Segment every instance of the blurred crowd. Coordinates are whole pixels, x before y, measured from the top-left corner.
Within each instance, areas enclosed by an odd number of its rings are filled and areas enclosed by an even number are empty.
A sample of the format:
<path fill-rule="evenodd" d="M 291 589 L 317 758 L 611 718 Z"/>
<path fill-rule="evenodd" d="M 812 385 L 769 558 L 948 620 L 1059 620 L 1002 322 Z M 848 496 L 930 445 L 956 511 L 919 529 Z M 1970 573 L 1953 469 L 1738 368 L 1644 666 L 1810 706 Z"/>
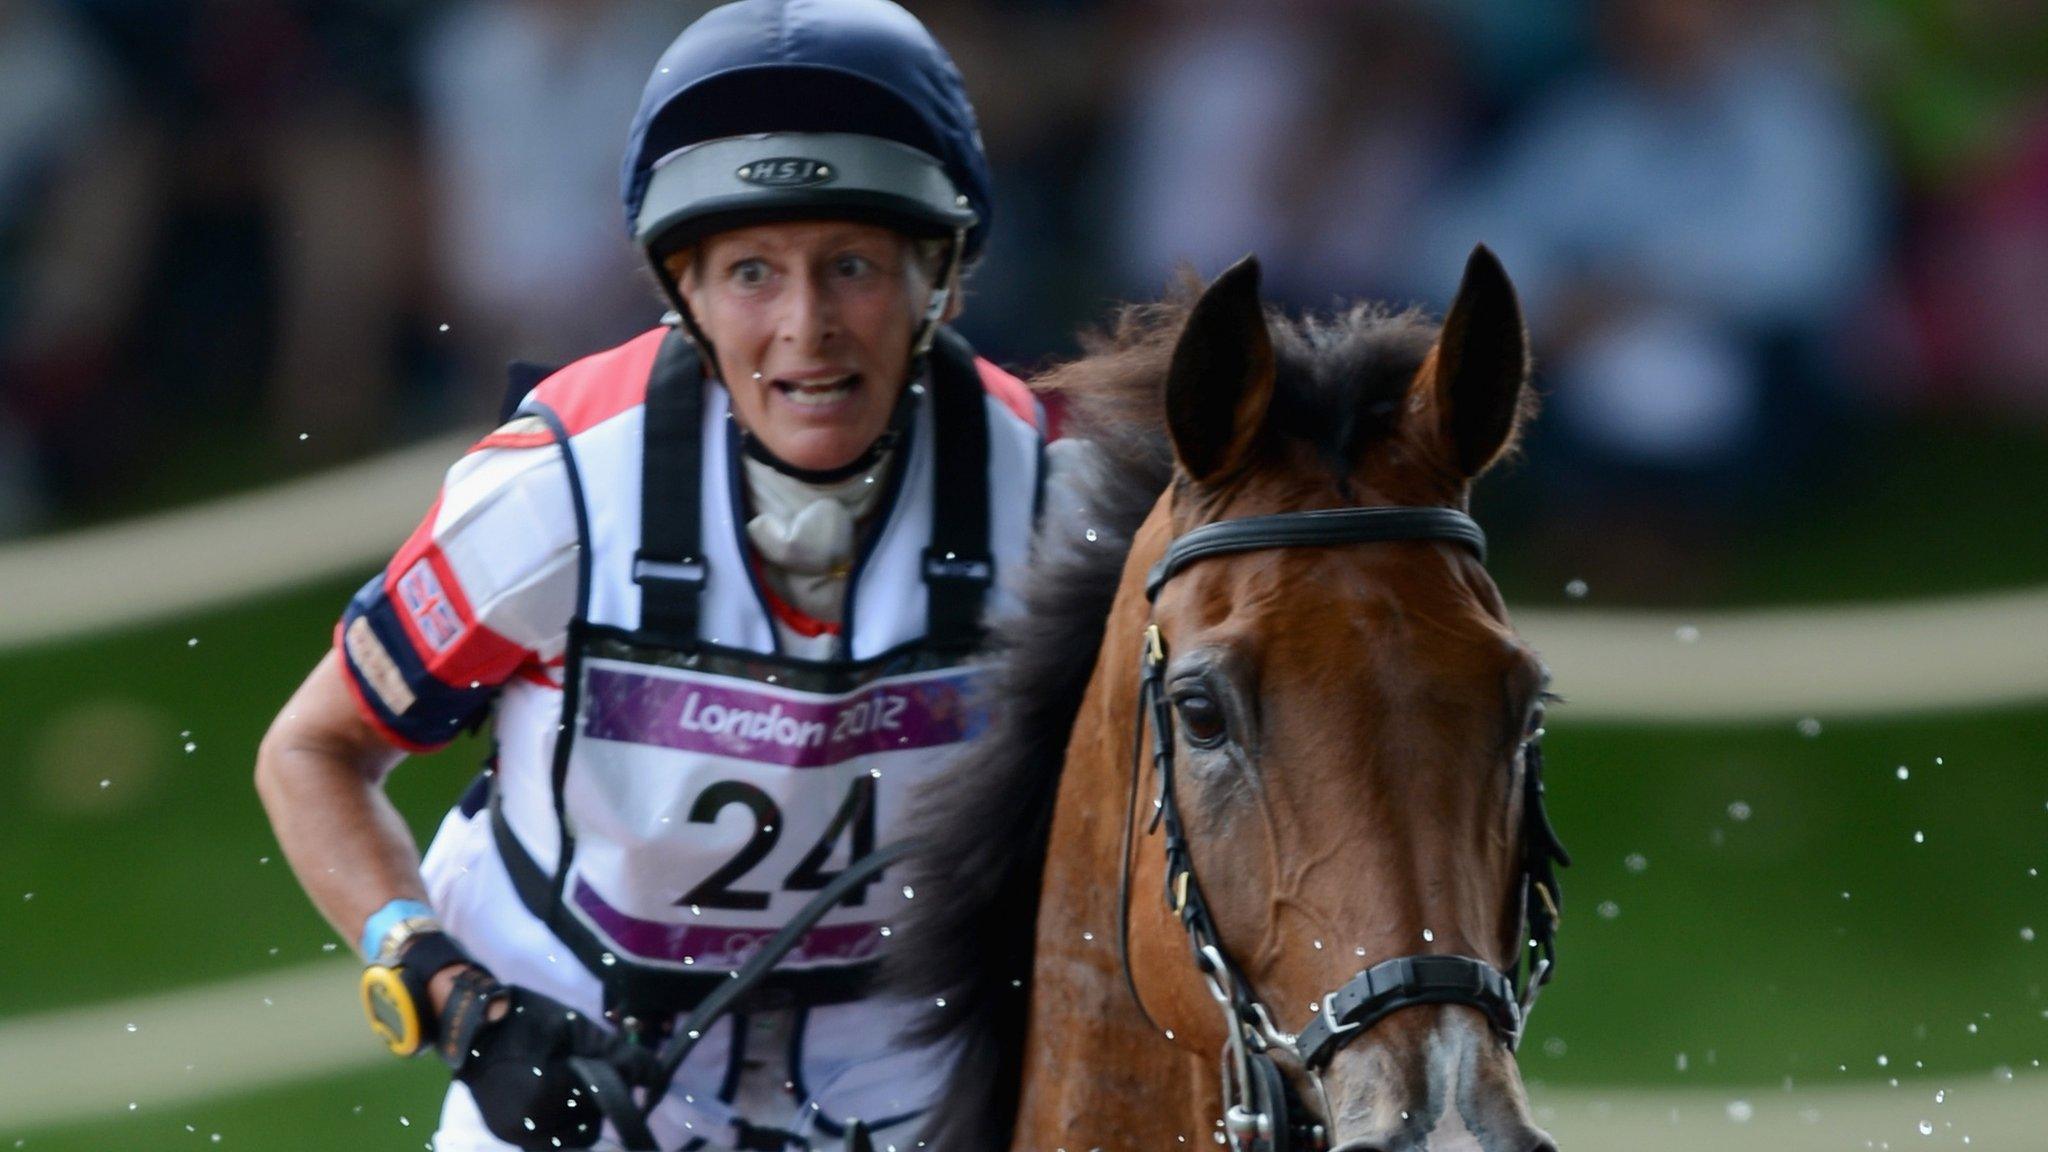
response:
<path fill-rule="evenodd" d="M 2048 138 L 2048 3 L 2036 0 L 1265 0 L 910 0 L 956 56 L 979 108 L 998 181 L 998 222 L 961 327 L 992 357 L 1025 370 L 1067 353 L 1114 300 L 1156 297 L 1183 262 L 1206 274 L 1256 250 L 1274 297 L 1305 307 L 1361 296 L 1442 308 L 1473 243 L 1492 245 L 1520 285 L 1536 338 L 1546 414 L 1532 468 L 1554 504 L 1595 525 L 1687 509 L 1733 515 L 1811 462 L 1843 423 L 1957 409 L 2046 423 L 2048 416 Z M 646 328 L 661 309 L 624 236 L 615 175 L 627 121 L 652 60 L 704 3 L 649 0 L 0 0 L 0 538 L 68 520 L 212 469 L 262 475 L 360 454 L 496 411 L 507 361 L 561 362 Z"/>

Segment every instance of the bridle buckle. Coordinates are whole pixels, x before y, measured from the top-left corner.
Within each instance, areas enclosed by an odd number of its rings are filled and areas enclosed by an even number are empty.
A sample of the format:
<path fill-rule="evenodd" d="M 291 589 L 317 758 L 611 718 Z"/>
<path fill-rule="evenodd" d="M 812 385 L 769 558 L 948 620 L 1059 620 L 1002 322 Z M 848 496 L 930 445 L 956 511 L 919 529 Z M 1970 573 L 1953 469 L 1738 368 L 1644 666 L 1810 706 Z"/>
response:
<path fill-rule="evenodd" d="M 1321 1016 L 1332 1037 L 1342 1036 L 1360 1030 L 1364 1025 L 1360 1022 L 1355 1021 L 1347 1023 L 1340 1021 L 1334 1009 L 1333 1003 L 1337 992 L 1333 990 L 1325 993 L 1321 1000 Z"/>

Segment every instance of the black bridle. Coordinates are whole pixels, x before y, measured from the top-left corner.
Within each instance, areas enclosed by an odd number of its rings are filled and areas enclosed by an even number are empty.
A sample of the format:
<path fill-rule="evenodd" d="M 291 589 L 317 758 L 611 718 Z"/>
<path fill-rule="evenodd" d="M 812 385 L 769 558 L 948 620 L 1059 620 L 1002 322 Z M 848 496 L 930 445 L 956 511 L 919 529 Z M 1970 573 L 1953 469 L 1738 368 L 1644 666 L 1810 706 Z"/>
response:
<path fill-rule="evenodd" d="M 1164 828 L 1166 900 L 1188 935 L 1197 967 L 1226 1017 L 1227 1044 L 1223 1055 L 1224 1128 L 1234 1152 L 1322 1152 L 1330 1141 L 1325 1122 L 1306 1112 L 1272 1058 L 1276 1051 L 1297 1060 L 1321 1098 L 1320 1118 L 1330 1115 L 1321 1075 L 1338 1051 L 1399 1009 L 1422 1004 L 1464 1004 L 1480 1010 L 1511 1049 L 1518 1046 L 1527 1015 L 1553 971 L 1561 900 L 1555 868 L 1570 862 L 1545 813 L 1538 730 L 1526 740 L 1522 830 L 1522 914 L 1530 966 L 1524 980 L 1522 950 L 1506 973 L 1477 958 L 1454 955 L 1408 955 L 1376 963 L 1320 999 L 1320 1008 L 1298 1033 L 1284 1032 L 1225 949 L 1199 883 L 1175 794 L 1173 714 L 1164 686 L 1167 647 L 1155 622 L 1144 630 L 1139 711 L 1150 710 L 1157 792 L 1147 835 Z M 1465 545 L 1483 564 L 1486 537 L 1471 517 L 1449 508 L 1385 507 L 1298 512 L 1221 521 L 1199 527 L 1174 540 L 1146 580 L 1149 602 L 1178 571 L 1204 557 L 1263 549 L 1428 539 Z M 1128 949 L 1130 849 L 1140 777 L 1143 715 L 1135 726 L 1119 903 L 1119 944 L 1127 985 L 1149 1020 L 1130 968 Z"/>

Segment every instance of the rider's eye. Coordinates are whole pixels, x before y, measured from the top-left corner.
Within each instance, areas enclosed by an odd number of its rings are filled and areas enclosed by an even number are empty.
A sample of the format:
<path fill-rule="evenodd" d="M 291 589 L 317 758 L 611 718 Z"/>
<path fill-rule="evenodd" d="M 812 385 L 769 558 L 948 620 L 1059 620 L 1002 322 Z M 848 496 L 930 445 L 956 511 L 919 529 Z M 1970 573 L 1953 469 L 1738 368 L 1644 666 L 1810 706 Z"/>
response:
<path fill-rule="evenodd" d="M 1207 748 L 1219 745 L 1227 734 L 1227 726 L 1222 706 L 1213 698 L 1203 693 L 1190 693 L 1176 698 L 1174 704 L 1182 729 L 1191 745 Z"/>

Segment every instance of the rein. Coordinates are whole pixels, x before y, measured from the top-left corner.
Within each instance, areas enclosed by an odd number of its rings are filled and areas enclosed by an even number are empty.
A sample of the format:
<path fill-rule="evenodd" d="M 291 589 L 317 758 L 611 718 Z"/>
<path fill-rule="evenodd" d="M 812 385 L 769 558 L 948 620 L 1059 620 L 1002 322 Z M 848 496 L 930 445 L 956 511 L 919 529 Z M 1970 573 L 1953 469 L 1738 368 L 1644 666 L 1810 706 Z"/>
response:
<path fill-rule="evenodd" d="M 1320 1008 L 1298 1033 L 1285 1032 L 1225 949 L 1200 885 L 1176 796 L 1173 713 L 1165 688 L 1166 644 L 1156 622 L 1145 628 L 1119 894 L 1119 949 L 1127 988 L 1149 1022 L 1159 1027 L 1139 996 L 1128 952 L 1131 853 L 1142 764 L 1144 712 L 1150 711 L 1153 765 L 1158 784 L 1147 836 L 1164 830 L 1166 901 L 1189 938 L 1193 960 L 1225 1018 L 1226 1045 L 1221 1057 L 1225 1132 L 1233 1152 L 1324 1152 L 1330 1144 L 1328 1126 L 1303 1107 L 1272 1057 L 1278 1052 L 1298 1063 L 1316 1090 L 1323 1119 L 1331 1114 L 1322 1074 L 1338 1051 L 1400 1008 L 1441 1002 L 1477 1007 L 1512 1050 L 1518 1046 L 1527 1015 L 1553 972 L 1560 901 L 1556 867 L 1570 862 L 1545 813 L 1540 747 L 1535 736 L 1526 742 L 1522 834 L 1523 923 L 1531 964 L 1524 980 L 1521 954 L 1507 973 L 1473 957 L 1435 954 L 1405 955 L 1374 964 L 1320 999 Z M 1148 603 L 1178 571 L 1205 557 L 1256 550 L 1404 540 L 1435 540 L 1463 545 L 1484 563 L 1485 534 L 1469 516 L 1448 508 L 1382 507 L 1284 513 L 1210 523 L 1177 538 L 1147 576 Z"/>
<path fill-rule="evenodd" d="M 650 1079 L 644 1101 L 637 1099 L 618 1067 L 600 1057 L 571 1056 L 567 1063 L 583 1080 L 597 1108 L 619 1133 L 621 1146 L 629 1152 L 660 1152 L 649 1121 L 680 1067 L 705 1034 L 765 981 L 779 962 L 805 939 L 809 931 L 839 902 L 916 849 L 911 841 L 898 841 L 877 849 L 840 872 L 811 898 L 797 914 L 757 947 L 753 955 L 681 1022 L 657 1054 L 658 1070 Z M 846 1123 L 845 1152 L 873 1152 L 865 1124 L 856 1118 Z"/>

